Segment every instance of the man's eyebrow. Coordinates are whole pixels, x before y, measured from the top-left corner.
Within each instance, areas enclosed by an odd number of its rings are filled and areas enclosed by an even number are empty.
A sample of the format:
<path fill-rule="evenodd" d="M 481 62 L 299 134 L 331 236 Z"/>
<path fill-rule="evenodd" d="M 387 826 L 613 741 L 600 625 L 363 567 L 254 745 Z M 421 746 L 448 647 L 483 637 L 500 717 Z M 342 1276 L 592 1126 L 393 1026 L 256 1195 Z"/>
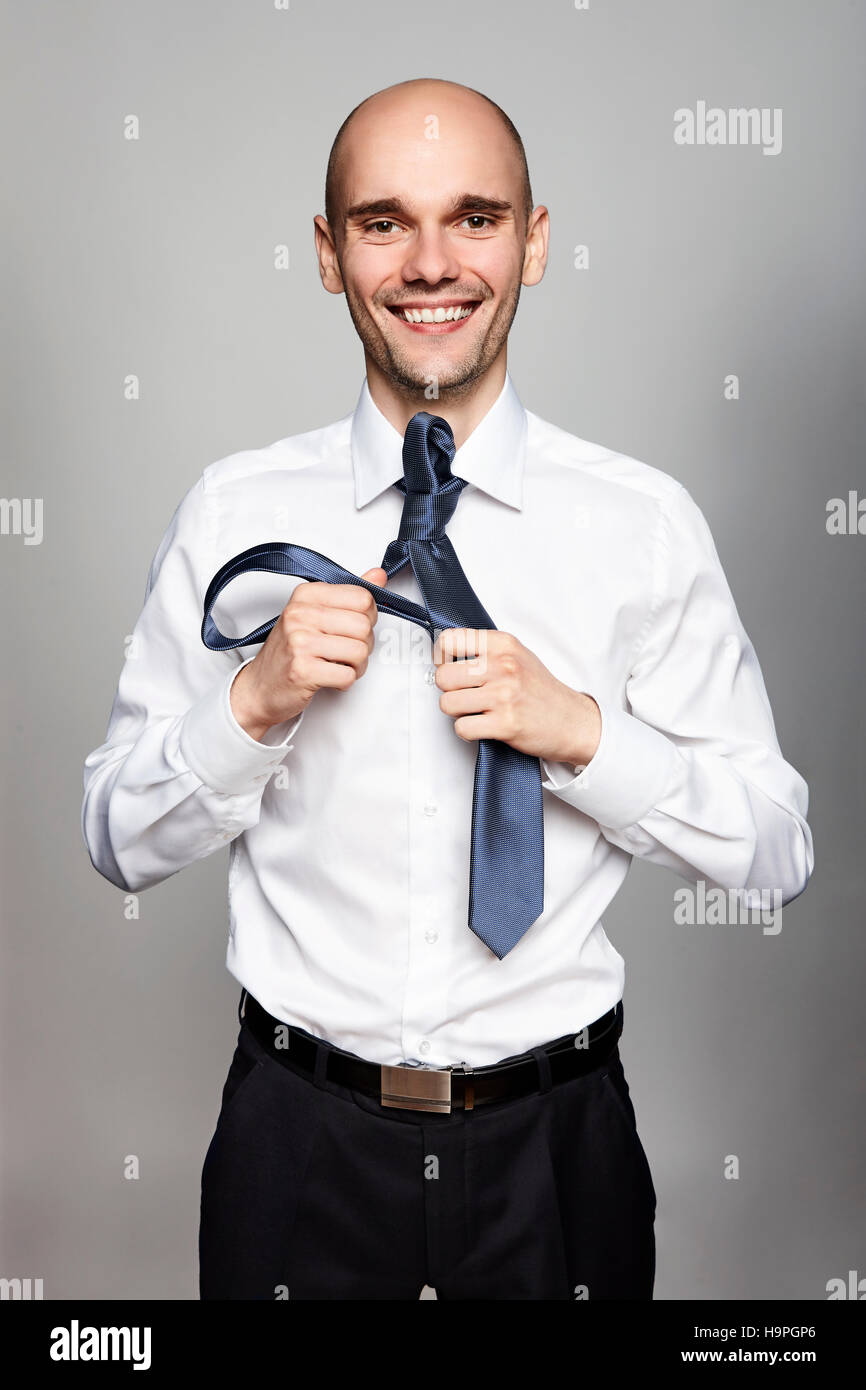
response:
<path fill-rule="evenodd" d="M 357 203 L 346 209 L 345 221 L 356 221 L 371 217 L 401 216 L 412 217 L 412 206 L 398 197 L 385 197 Z M 447 210 L 447 215 L 452 216 L 459 212 L 486 212 L 502 214 L 513 212 L 513 206 L 510 202 L 479 193 L 461 193 L 453 199 Z"/>
<path fill-rule="evenodd" d="M 509 201 L 494 198 L 488 195 L 473 193 L 464 193 L 455 199 L 450 210 L 452 214 L 461 211 L 470 211 L 474 210 L 501 213 L 513 212 L 513 206 Z"/>
<path fill-rule="evenodd" d="M 360 219 L 373 216 L 398 215 L 404 215 L 408 214 L 408 207 L 398 198 L 390 197 L 388 198 L 380 198 L 354 204 L 346 210 L 345 217 L 346 221 Z"/>

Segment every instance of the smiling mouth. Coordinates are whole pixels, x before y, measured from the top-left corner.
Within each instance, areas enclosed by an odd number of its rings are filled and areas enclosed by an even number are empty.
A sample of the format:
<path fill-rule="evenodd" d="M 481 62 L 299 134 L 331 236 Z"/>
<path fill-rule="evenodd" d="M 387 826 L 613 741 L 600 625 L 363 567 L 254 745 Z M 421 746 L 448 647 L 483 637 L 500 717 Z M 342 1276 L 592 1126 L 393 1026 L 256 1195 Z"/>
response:
<path fill-rule="evenodd" d="M 405 327 L 416 332 L 437 334 L 456 331 L 470 318 L 479 306 L 479 301 L 465 301 L 458 303 L 441 302 L 428 304 L 394 305 L 386 306 L 390 314 Z"/>

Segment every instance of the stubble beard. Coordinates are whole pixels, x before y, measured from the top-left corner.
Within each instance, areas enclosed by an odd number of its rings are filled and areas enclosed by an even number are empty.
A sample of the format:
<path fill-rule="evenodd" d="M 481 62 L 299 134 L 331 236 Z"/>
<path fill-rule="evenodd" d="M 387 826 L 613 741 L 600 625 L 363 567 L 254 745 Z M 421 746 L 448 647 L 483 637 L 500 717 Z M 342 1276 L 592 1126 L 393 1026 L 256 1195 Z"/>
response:
<path fill-rule="evenodd" d="M 396 328 L 394 338 L 386 338 L 380 326 L 344 280 L 347 304 L 356 331 L 366 351 L 393 387 L 410 400 L 424 393 L 425 399 L 454 400 L 470 392 L 475 382 L 488 370 L 499 354 L 507 338 L 518 307 L 521 285 L 519 279 L 500 303 L 484 335 L 473 345 L 462 359 L 445 364 L 438 370 L 434 335 L 428 335 L 432 347 L 427 362 L 420 363 L 396 341 Z M 434 384 L 437 394 L 434 398 L 426 395 Z"/>

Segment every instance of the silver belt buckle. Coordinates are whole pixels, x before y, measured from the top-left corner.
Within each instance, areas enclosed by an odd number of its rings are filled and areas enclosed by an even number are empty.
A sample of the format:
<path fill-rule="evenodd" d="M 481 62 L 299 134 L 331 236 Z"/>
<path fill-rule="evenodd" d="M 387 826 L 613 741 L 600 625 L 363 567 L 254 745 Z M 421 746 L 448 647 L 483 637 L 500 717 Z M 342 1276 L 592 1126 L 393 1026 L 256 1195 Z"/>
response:
<path fill-rule="evenodd" d="M 451 1114 L 451 1069 L 420 1067 L 393 1066 L 381 1064 L 380 1100 L 382 1107 L 408 1109 L 445 1114 Z"/>

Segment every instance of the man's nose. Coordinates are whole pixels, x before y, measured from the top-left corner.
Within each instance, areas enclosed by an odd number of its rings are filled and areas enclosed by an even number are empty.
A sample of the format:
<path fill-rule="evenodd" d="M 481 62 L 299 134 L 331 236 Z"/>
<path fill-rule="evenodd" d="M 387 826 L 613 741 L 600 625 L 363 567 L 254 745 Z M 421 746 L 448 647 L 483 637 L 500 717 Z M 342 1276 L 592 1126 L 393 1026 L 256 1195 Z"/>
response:
<path fill-rule="evenodd" d="M 460 270 L 460 263 L 448 241 L 446 233 L 440 228 L 419 232 L 412 242 L 407 257 L 402 266 L 402 274 L 405 281 L 424 280 L 429 286 L 435 286 L 442 280 L 458 278 Z"/>

